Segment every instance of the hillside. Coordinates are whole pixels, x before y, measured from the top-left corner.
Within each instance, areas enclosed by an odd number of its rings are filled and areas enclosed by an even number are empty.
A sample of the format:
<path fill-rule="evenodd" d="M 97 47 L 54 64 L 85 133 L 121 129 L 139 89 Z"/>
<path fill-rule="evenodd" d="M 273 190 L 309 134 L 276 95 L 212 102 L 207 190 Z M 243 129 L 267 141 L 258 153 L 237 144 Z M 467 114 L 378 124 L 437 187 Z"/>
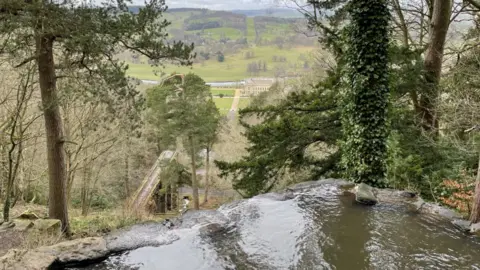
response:
<path fill-rule="evenodd" d="M 192 69 L 174 66 L 167 64 L 163 72 L 185 72 L 192 71 L 200 75 L 207 81 L 222 81 L 239 80 L 246 77 L 265 76 L 296 76 L 300 75 L 314 64 L 310 54 L 316 45 L 316 39 L 306 35 L 305 19 L 299 16 L 295 16 L 295 11 L 287 9 L 221 11 L 204 9 L 181 8 L 177 9 L 170 9 L 164 14 L 164 18 L 172 23 L 167 30 L 171 39 L 195 44 L 197 56 Z M 121 58 L 130 64 L 129 75 L 141 79 L 155 80 L 160 77 L 154 73 L 147 59 L 137 55 L 123 54 Z"/>

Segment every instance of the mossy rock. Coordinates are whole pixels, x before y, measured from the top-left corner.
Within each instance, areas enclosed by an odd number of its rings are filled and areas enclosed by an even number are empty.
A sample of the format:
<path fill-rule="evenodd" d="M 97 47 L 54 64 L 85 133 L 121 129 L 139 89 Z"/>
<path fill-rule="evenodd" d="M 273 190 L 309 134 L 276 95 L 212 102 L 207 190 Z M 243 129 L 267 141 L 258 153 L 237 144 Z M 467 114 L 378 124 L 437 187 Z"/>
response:
<path fill-rule="evenodd" d="M 34 226 L 34 224 L 31 220 L 25 219 L 14 219 L 13 222 L 15 225 L 13 228 L 14 230 L 24 232 L 22 231 L 26 231 Z"/>
<path fill-rule="evenodd" d="M 24 212 L 17 217 L 17 219 L 23 219 L 32 220 L 36 220 L 40 218 L 37 214 L 29 210 L 28 210 Z"/>
<path fill-rule="evenodd" d="M 355 194 L 356 198 L 355 199 L 358 203 L 368 205 L 375 205 L 378 201 L 374 193 L 373 192 L 373 188 L 366 184 L 362 183 L 359 183 L 355 188 Z"/>
<path fill-rule="evenodd" d="M 34 229 L 41 231 L 54 233 L 56 232 L 60 232 L 61 226 L 61 221 L 57 219 L 39 219 L 34 221 Z"/>

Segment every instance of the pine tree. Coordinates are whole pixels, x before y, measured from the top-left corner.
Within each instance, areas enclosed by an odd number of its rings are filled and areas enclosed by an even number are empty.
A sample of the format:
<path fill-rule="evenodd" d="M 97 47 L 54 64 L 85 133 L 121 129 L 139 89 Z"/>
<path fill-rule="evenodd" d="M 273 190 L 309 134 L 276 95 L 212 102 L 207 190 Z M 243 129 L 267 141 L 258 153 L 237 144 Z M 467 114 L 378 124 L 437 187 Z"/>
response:
<path fill-rule="evenodd" d="M 210 146 L 214 143 L 220 117 L 218 109 L 213 101 L 209 86 L 204 83 L 206 82 L 195 74 L 189 73 L 182 79 L 177 76 L 173 76 L 165 81 L 163 85 L 149 89 L 147 92 L 147 103 L 150 109 L 150 114 L 149 118 L 159 131 L 158 136 L 166 136 L 165 142 L 173 145 L 176 138 L 181 139 L 182 143 L 185 147 L 190 157 L 190 164 L 192 184 L 194 208 L 199 209 L 198 185 L 196 176 L 198 152 L 203 148 Z"/>

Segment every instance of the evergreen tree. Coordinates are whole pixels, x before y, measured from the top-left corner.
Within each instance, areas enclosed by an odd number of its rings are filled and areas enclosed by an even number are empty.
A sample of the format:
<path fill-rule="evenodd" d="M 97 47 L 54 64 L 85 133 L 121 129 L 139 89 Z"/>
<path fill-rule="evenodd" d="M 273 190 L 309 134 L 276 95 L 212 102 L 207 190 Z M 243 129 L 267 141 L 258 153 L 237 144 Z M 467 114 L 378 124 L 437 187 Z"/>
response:
<path fill-rule="evenodd" d="M 150 114 L 149 118 L 156 127 L 159 132 L 158 134 L 165 137 L 165 142 L 173 145 L 177 138 L 181 140 L 190 157 L 190 161 L 194 208 L 199 209 L 198 185 L 196 177 L 197 163 L 198 153 L 201 149 L 211 145 L 215 139 L 220 117 L 218 109 L 213 101 L 210 90 L 210 86 L 206 85 L 204 80 L 196 75 L 190 73 L 184 76 L 172 76 L 165 81 L 163 85 L 149 89 L 147 92 L 147 103 L 150 109 Z"/>
<path fill-rule="evenodd" d="M 241 123 L 246 129 L 245 135 L 249 141 L 248 155 L 236 162 L 230 162 L 215 161 L 221 172 L 220 177 L 233 177 L 233 186 L 243 197 L 250 197 L 260 193 L 268 192 L 280 181 L 286 172 L 297 173 L 297 181 L 317 180 L 320 176 L 339 176 L 339 168 L 340 152 L 334 151 L 320 158 L 311 156 L 305 151 L 310 147 L 317 145 L 322 145 L 335 148 L 336 141 L 341 137 L 340 112 L 337 103 L 337 97 L 340 74 L 338 69 L 328 72 L 329 76 L 316 86 L 316 90 L 308 92 L 292 93 L 278 104 L 272 105 L 264 105 L 262 97 L 268 101 L 268 96 L 260 95 L 252 102 L 252 106 L 240 111 L 240 117 Z M 251 116 L 256 116 L 262 119 L 262 124 L 250 125 L 243 120 Z M 305 172 L 304 177 L 300 176 L 300 172 Z"/>
<path fill-rule="evenodd" d="M 19 61 L 16 66 L 20 67 L 34 61 L 38 69 L 38 79 L 46 130 L 49 179 L 49 217 L 61 220 L 63 230 L 68 232 L 69 228 L 66 197 L 65 141 L 59 103 L 59 90 L 56 83 L 63 78 L 74 78 L 85 81 L 104 82 L 105 89 L 89 89 L 90 94 L 99 96 L 101 100 L 110 93 L 121 97 L 135 96 L 136 92 L 129 84 L 125 74 L 127 65 L 115 59 L 115 55 L 126 50 L 151 58 L 157 63 L 163 59 L 172 60 L 181 64 L 191 64 L 190 58 L 193 46 L 186 46 L 179 41 L 166 45 L 167 34 L 164 30 L 170 23 L 160 19 L 166 8 L 163 0 L 149 0 L 144 8 L 140 8 L 138 15 L 129 12 L 127 0 L 103 1 L 101 5 L 72 0 L 52 1 L 4 0 L 0 3 L 0 17 L 2 22 L 0 26 L 1 52 Z M 117 98 L 117 103 L 122 98 Z"/>

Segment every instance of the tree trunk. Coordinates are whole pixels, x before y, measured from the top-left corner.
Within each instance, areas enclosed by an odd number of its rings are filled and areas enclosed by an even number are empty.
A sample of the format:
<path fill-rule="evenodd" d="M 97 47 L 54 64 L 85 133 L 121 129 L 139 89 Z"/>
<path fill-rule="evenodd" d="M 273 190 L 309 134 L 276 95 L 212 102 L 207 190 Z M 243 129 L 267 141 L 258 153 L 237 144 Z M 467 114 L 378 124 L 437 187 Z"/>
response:
<path fill-rule="evenodd" d="M 162 191 L 163 185 L 160 181 L 156 194 L 156 198 L 155 202 L 156 206 L 156 212 L 158 213 L 162 213 L 162 214 L 166 213 L 165 195 Z"/>
<path fill-rule="evenodd" d="M 90 162 L 83 165 L 83 178 L 81 192 L 81 202 L 82 216 L 87 216 L 89 211 L 90 202 L 89 197 L 90 189 L 90 185 L 92 178 L 92 171 Z M 85 151 L 85 155 L 88 155 L 87 151 L 86 153 Z"/>
<path fill-rule="evenodd" d="M 167 184 L 166 189 L 166 207 L 167 211 L 172 211 L 172 196 L 171 191 L 172 193 L 172 186 L 171 184 Z"/>
<path fill-rule="evenodd" d="M 205 176 L 205 188 L 204 199 L 203 203 L 209 202 L 208 201 L 208 196 L 210 181 L 209 182 L 210 172 L 210 147 L 207 147 L 206 150 L 206 157 Z"/>
<path fill-rule="evenodd" d="M 171 206 L 173 210 L 177 209 L 178 205 L 177 200 L 178 202 L 178 193 L 177 184 L 173 184 L 171 192 L 171 202 L 172 206 Z"/>
<path fill-rule="evenodd" d="M 126 154 L 124 159 L 125 165 L 124 183 L 125 187 L 125 197 L 126 199 L 130 198 L 130 193 L 129 176 L 129 161 L 128 154 Z"/>
<path fill-rule="evenodd" d="M 480 152 L 479 155 L 479 159 L 477 173 L 475 191 L 474 199 L 472 205 L 472 209 L 470 217 L 470 221 L 473 223 L 476 223 L 480 221 Z"/>
<path fill-rule="evenodd" d="M 7 185 L 5 193 L 5 201 L 4 205 L 3 214 L 4 221 L 9 221 L 9 217 L 11 205 L 11 201 L 13 188 L 14 181 L 13 170 L 13 153 L 15 149 L 16 145 L 16 144 L 13 143 L 8 153 L 8 172 Z M 14 128 L 12 128 L 12 134 L 11 134 L 13 137 Z"/>
<path fill-rule="evenodd" d="M 434 135 L 438 135 L 438 129 L 439 125 L 436 110 L 439 91 L 439 85 L 442 68 L 442 63 L 446 37 L 448 31 L 452 6 L 451 0 L 444 0 L 440 1 L 434 1 L 432 13 L 432 19 L 430 25 L 430 35 L 428 48 L 426 52 L 424 63 L 424 79 L 425 83 L 423 92 L 420 99 L 422 126 L 424 130 Z"/>
<path fill-rule="evenodd" d="M 192 137 L 189 137 L 189 141 L 190 145 L 191 153 L 190 152 L 191 158 L 191 169 L 192 177 L 191 175 L 192 183 L 192 193 L 194 208 L 195 210 L 199 210 L 199 202 L 198 185 L 196 177 L 196 163 L 195 159 L 196 155 L 195 154 L 195 150 Z"/>
<path fill-rule="evenodd" d="M 38 56 L 39 86 L 40 85 L 42 103 L 44 114 L 47 143 L 47 153 L 49 177 L 49 218 L 58 219 L 62 222 L 62 231 L 69 234 L 69 226 L 66 195 L 66 179 L 65 156 L 62 119 L 58 102 L 56 84 L 56 76 L 54 67 L 53 48 L 54 37 L 38 34 L 36 42 L 36 52 Z"/>

